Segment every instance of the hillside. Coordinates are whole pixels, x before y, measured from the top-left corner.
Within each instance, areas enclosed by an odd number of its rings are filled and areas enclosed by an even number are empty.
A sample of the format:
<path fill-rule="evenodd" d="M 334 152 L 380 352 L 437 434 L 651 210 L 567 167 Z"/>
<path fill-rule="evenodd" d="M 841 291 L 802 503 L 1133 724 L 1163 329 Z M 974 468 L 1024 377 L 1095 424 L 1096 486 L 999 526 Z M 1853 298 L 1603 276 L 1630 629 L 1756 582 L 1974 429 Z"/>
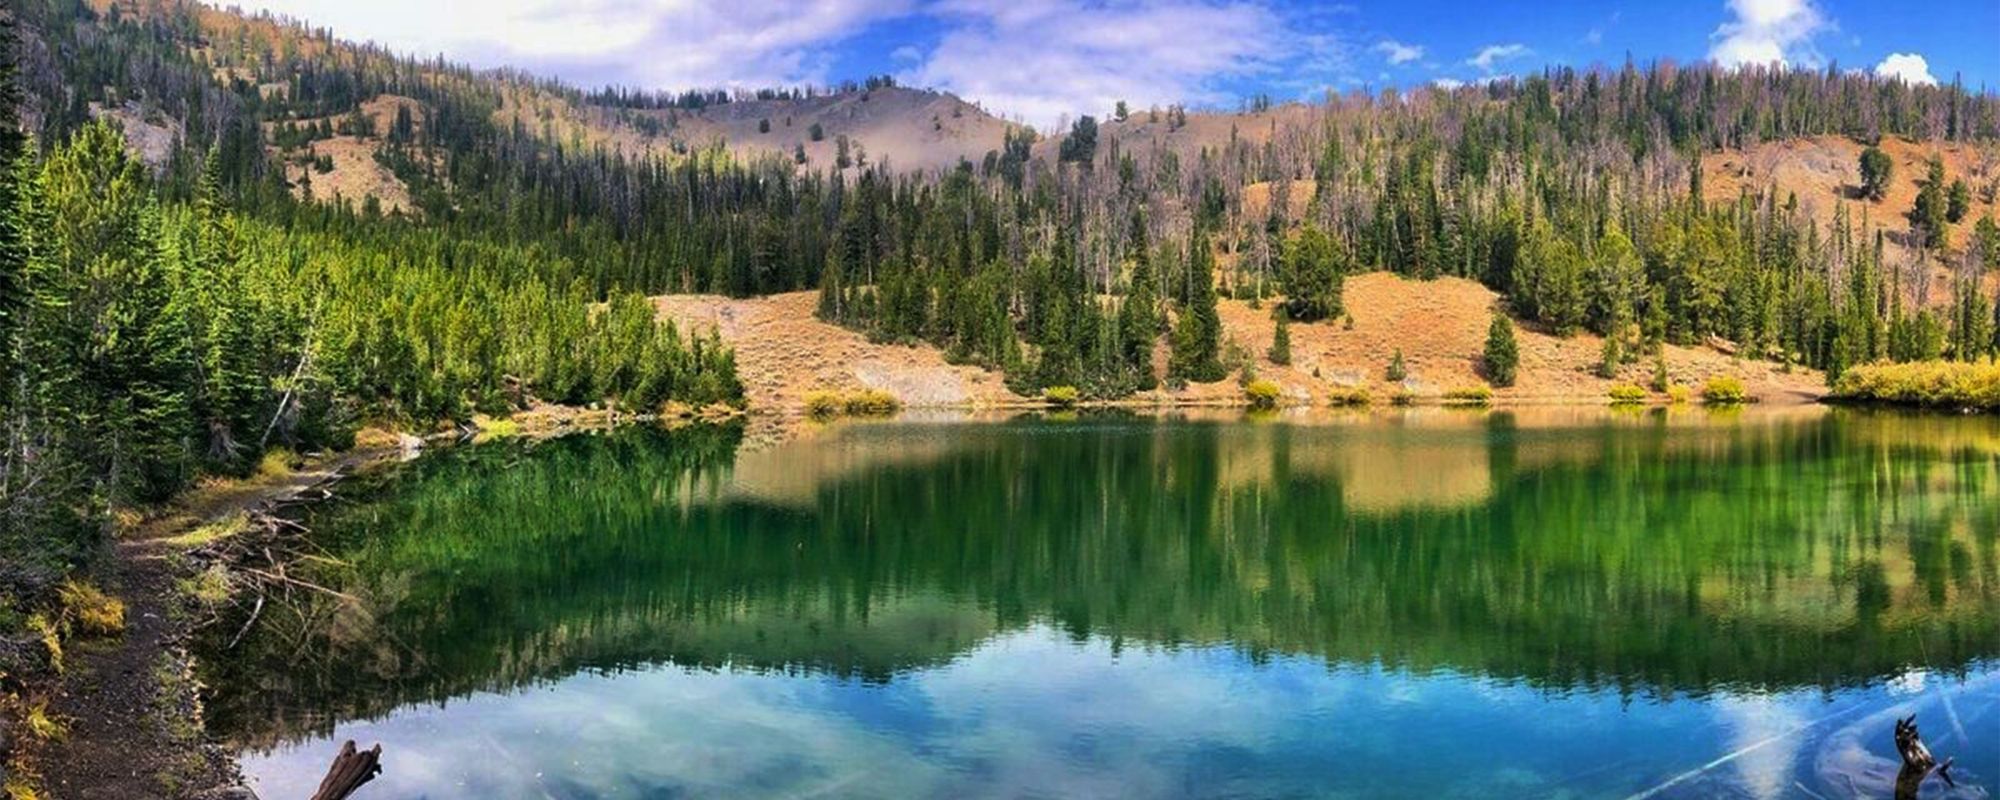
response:
<path fill-rule="evenodd" d="M 1781 203 L 1795 196 L 1803 212 L 1825 230 L 1831 230 L 1839 210 L 1845 208 L 1851 225 L 1885 233 L 1885 260 L 1914 278 L 1905 284 L 1909 301 L 1932 308 L 1948 302 L 1955 259 L 1967 250 L 1975 221 L 1996 214 L 1996 194 L 2000 194 L 2000 143 L 1920 142 L 1898 136 L 1885 136 L 1878 146 L 1892 158 L 1894 166 L 1888 191 L 1880 201 L 1870 201 L 1861 194 L 1859 160 L 1865 144 L 1847 136 L 1816 136 L 1760 143 L 1747 149 L 1732 148 L 1704 154 L 1702 159 L 1704 199 L 1717 203 L 1730 203 L 1743 194 L 1776 196 Z M 1929 160 L 1937 156 L 1952 177 L 1962 176 L 1973 188 L 1969 210 L 1961 222 L 1951 225 L 1952 249 L 1944 259 L 1932 257 L 1918 268 L 1918 255 L 1910 245 L 1908 217 L 1914 206 Z M 1989 292 L 2000 275 L 1987 275 Z"/>
<path fill-rule="evenodd" d="M 1431 400 L 1449 389 L 1483 382 L 1477 368 L 1497 294 L 1475 282 L 1451 277 L 1422 283 L 1379 272 L 1349 278 L 1345 294 L 1355 319 L 1351 330 L 1336 321 L 1291 326 L 1293 364 L 1281 367 L 1266 359 L 1275 327 L 1269 309 L 1236 300 L 1219 301 L 1226 340 L 1254 355 L 1257 376 L 1278 382 L 1292 403 L 1325 404 L 1334 391 L 1365 387 L 1381 403 L 1403 388 Z M 809 391 L 869 388 L 885 390 L 910 407 L 997 407 L 1029 402 L 1008 390 L 1000 373 L 948 364 L 937 347 L 874 343 L 858 333 L 814 318 L 817 293 L 798 292 L 745 300 L 687 295 L 658 297 L 653 301 L 664 317 L 701 329 L 714 326 L 734 349 L 751 406 L 773 413 L 798 414 Z M 1564 338 L 1525 328 L 1518 332 L 1522 360 L 1517 385 L 1495 392 L 1500 403 L 1601 403 L 1613 381 L 1595 375 L 1602 339 L 1588 334 Z M 1787 371 L 1769 362 L 1742 360 L 1711 348 L 1666 346 L 1671 379 L 1694 388 L 1713 376 L 1737 376 L 1765 403 L 1793 403 L 1813 400 L 1825 392 L 1823 375 L 1804 368 Z M 1194 384 L 1181 391 L 1141 393 L 1134 403 L 1240 403 L 1242 392 L 1233 376 L 1213 384 Z M 1644 385 L 1651 380 L 1651 360 L 1626 365 L 1618 380 Z M 1402 384 L 1389 383 L 1383 374 L 1391 354 L 1401 351 L 1409 372 Z M 1156 371 L 1165 367 L 1165 346 L 1155 356 Z"/>

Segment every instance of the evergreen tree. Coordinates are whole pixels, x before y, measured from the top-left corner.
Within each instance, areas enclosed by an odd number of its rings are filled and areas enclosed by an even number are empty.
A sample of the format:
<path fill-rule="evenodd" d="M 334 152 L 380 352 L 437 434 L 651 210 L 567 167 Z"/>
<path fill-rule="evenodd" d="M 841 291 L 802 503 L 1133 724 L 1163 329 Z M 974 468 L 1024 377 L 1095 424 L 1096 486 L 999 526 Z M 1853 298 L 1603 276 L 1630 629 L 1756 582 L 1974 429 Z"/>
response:
<path fill-rule="evenodd" d="M 1272 344 L 1266 354 L 1273 364 L 1282 365 L 1290 365 L 1292 361 L 1290 336 L 1289 332 L 1290 315 L 1286 307 L 1280 306 L 1274 310 L 1276 318 Z"/>
<path fill-rule="evenodd" d="M 1497 310 L 1493 314 L 1482 358 L 1486 376 L 1491 383 L 1498 387 L 1512 386 L 1516 379 L 1519 355 L 1512 321 L 1503 313 Z"/>
<path fill-rule="evenodd" d="M 1169 366 L 1169 373 L 1179 380 L 1203 383 L 1219 380 L 1226 376 L 1226 371 L 1219 359 L 1220 324 L 1214 280 L 1213 258 L 1207 233 L 1197 230 L 1190 242 L 1186 290 L 1187 301 L 1183 304 L 1174 327 Z"/>
<path fill-rule="evenodd" d="M 1119 308 L 1118 323 L 1121 350 L 1126 361 L 1137 374 L 1140 388 L 1149 389 L 1154 386 L 1153 365 L 1154 343 L 1163 324 L 1153 272 L 1145 222 L 1140 212 L 1134 211 L 1127 245 L 1132 265 L 1127 292 Z"/>
<path fill-rule="evenodd" d="M 1885 196 L 1892 179 L 1894 164 L 1893 159 L 1877 146 L 1870 146 L 1863 151 L 1859 160 L 1859 166 L 1861 177 L 1861 189 L 1864 196 L 1871 200 L 1880 202 Z"/>

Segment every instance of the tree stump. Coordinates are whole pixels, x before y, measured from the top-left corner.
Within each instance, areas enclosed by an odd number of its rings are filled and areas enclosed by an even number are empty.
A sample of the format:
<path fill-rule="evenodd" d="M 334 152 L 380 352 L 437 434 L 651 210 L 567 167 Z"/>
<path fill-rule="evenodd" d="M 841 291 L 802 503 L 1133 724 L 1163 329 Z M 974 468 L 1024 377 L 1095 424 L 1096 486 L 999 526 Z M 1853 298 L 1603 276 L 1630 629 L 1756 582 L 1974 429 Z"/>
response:
<path fill-rule="evenodd" d="M 382 748 L 379 743 L 368 751 L 358 752 L 354 741 L 348 740 L 344 744 L 311 800 L 344 800 L 362 785 L 368 782 L 381 772 L 380 757 Z"/>
<path fill-rule="evenodd" d="M 1948 772 L 1953 760 L 1948 758 L 1939 763 L 1923 741 L 1915 724 L 1913 715 L 1896 722 L 1894 735 L 1896 746 L 1902 760 L 1902 767 L 1897 776 L 1895 794 L 1896 798 L 1916 798 L 1920 787 L 1925 778 L 1934 770 L 1948 786 L 1955 787 L 1955 783 Z"/>

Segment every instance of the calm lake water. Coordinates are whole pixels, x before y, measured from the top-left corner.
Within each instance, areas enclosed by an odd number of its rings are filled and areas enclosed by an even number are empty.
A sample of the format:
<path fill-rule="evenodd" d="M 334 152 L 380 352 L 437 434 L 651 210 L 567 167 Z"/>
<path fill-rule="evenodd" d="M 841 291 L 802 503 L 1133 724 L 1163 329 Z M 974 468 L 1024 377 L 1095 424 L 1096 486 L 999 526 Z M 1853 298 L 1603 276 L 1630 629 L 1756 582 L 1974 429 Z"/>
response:
<path fill-rule="evenodd" d="M 1915 712 L 1934 751 L 1958 758 L 1959 797 L 1987 797 L 2000 778 L 2000 419 L 1799 409 L 1614 413 L 1595 409 L 1471 412 L 1426 409 L 1244 420 L 1098 416 L 848 424 L 774 444 L 747 444 L 740 428 L 650 430 L 452 449 L 343 488 L 348 497 L 309 518 L 327 552 L 310 577 L 355 597 L 350 605 L 307 592 L 299 609 L 272 609 L 231 649 L 242 616 L 212 627 L 204 656 L 211 728 L 241 750 L 245 772 L 267 799 L 309 796 L 342 739 L 384 744 L 386 769 L 366 797 L 1888 797 L 1895 769 L 1891 718 Z"/>

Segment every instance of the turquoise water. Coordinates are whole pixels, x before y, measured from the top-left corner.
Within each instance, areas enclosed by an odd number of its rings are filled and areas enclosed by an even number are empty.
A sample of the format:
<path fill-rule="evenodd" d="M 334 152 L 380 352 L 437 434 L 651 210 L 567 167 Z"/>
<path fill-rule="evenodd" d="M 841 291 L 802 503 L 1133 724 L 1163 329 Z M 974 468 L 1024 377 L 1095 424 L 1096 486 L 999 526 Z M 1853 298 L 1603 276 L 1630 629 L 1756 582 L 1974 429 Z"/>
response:
<path fill-rule="evenodd" d="M 308 795 L 342 739 L 384 744 L 386 773 L 366 790 L 380 797 L 1068 797 L 1818 797 L 1889 796 L 1894 773 L 1891 719 L 1916 712 L 1934 751 L 1958 757 L 1959 796 L 1985 796 L 2000 772 L 2000 420 L 1809 410 L 1734 413 L 1558 411 L 1319 414 L 1248 420 L 1094 416 L 983 421 L 915 420 L 814 429 L 780 444 L 748 443 L 739 429 L 644 430 L 442 452 L 344 490 L 356 498 L 309 518 L 328 552 L 311 577 L 355 598 L 309 597 L 264 618 L 238 647 L 209 643 L 210 726 L 241 751 L 245 772 L 267 798 Z"/>

